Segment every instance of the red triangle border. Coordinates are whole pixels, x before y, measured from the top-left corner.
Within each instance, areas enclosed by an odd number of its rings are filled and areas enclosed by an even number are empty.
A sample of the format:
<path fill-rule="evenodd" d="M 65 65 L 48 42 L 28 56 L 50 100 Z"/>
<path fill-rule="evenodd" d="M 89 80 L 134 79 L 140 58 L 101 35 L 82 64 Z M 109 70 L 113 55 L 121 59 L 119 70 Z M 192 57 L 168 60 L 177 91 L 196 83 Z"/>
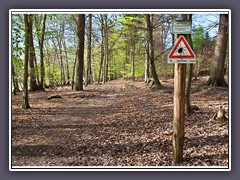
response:
<path fill-rule="evenodd" d="M 174 46 L 169 55 L 169 58 L 172 59 L 177 59 L 181 58 L 182 60 L 182 58 L 189 59 L 194 59 L 195 57 L 195 55 L 191 48 L 187 42 L 184 36 L 180 36 L 177 42 Z M 182 56 L 176 55 L 178 56 L 174 55 L 173 55 L 176 50 L 178 46 L 181 42 L 182 41 L 184 43 L 187 49 L 190 54 L 191 55 L 180 55 Z"/>

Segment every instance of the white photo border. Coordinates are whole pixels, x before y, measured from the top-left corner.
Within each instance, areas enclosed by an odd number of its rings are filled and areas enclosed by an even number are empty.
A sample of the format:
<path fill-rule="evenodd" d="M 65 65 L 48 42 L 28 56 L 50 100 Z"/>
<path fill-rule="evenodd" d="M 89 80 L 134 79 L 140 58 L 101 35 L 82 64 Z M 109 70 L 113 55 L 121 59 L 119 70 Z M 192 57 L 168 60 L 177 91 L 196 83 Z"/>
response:
<path fill-rule="evenodd" d="M 9 12 L 9 171 L 231 171 L 231 10 L 229 9 L 10 9 Z M 229 14 L 229 44 L 228 42 L 229 50 L 229 73 L 228 108 L 229 112 L 228 133 L 229 138 L 228 145 L 228 166 L 12 166 L 12 131 L 11 133 L 12 125 L 12 92 L 11 71 L 12 41 L 11 37 L 12 23 L 12 19 L 11 21 L 12 14 L 85 14 L 88 13 L 99 13 L 116 14 L 114 13 L 123 14 L 147 14 L 151 13 L 160 14 L 165 13 L 172 14 L 176 13 L 177 14 Z"/>

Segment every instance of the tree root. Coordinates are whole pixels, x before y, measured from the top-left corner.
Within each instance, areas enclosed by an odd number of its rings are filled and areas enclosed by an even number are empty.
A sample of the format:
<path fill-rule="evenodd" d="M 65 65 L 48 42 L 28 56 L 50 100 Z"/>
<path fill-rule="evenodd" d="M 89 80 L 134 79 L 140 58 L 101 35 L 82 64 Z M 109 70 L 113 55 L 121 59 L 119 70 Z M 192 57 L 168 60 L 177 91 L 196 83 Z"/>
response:
<path fill-rule="evenodd" d="M 228 119 L 225 114 L 225 110 L 221 107 L 223 106 L 220 106 L 219 109 L 213 116 L 210 120 L 214 120 L 218 123 L 226 123 L 224 122 L 228 121 Z"/>

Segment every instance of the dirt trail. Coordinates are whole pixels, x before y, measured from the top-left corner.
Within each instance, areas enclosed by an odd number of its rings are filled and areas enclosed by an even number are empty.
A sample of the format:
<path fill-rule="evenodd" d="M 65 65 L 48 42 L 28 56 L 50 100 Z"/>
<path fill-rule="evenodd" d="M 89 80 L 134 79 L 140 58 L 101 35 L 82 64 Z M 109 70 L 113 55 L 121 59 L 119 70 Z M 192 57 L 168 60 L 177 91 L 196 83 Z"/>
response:
<path fill-rule="evenodd" d="M 22 93 L 12 97 L 12 166 L 114 166 L 118 165 L 127 166 L 167 166 L 172 165 L 172 129 L 173 107 L 173 91 L 156 91 L 150 90 L 145 86 L 144 82 L 132 82 L 121 79 L 115 81 L 111 81 L 101 85 L 90 85 L 84 88 L 82 92 L 71 91 L 71 87 L 60 87 L 53 89 L 49 89 L 45 92 L 31 92 L 29 95 L 31 109 L 25 110 L 21 109 Z M 228 109 L 227 98 L 227 92 L 219 90 L 214 95 L 202 94 L 192 95 L 192 102 L 200 107 L 199 111 L 194 113 L 194 115 L 186 117 L 186 133 L 184 155 L 184 162 L 180 165 L 216 165 L 223 166 L 228 164 L 228 128 L 227 124 L 220 127 L 213 122 L 206 122 L 215 111 L 215 105 L 224 104 L 224 108 Z M 47 96 L 57 94 L 63 98 L 47 100 Z M 162 83 L 167 87 L 172 87 L 172 80 L 167 80 Z"/>

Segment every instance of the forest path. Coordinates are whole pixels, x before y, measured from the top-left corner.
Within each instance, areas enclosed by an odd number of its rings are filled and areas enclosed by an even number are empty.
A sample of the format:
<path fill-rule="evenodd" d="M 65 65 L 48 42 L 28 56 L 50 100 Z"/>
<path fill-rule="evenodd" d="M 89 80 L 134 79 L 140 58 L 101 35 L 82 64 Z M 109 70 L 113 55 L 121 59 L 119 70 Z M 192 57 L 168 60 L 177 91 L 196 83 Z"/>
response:
<path fill-rule="evenodd" d="M 120 79 L 100 85 L 91 85 L 84 87 L 84 91 L 72 91 L 70 86 L 48 89 L 44 92 L 30 92 L 29 98 L 31 109 L 21 110 L 22 93 L 18 93 L 18 95 L 12 97 L 12 165 L 17 166 L 114 166 L 118 165 L 127 166 L 144 166 L 148 165 L 157 166 L 172 166 L 172 132 L 173 110 L 173 80 L 161 80 L 165 87 L 168 87 L 168 91 L 159 91 L 149 90 L 143 82 L 133 82 Z M 228 161 L 228 126 L 226 125 L 220 127 L 214 122 L 208 120 L 216 110 L 216 106 L 221 105 L 228 110 L 228 96 L 227 92 L 220 89 L 204 93 L 193 94 L 191 97 L 192 103 L 197 105 L 201 108 L 191 116 L 187 116 L 185 124 L 186 132 L 184 158 L 182 165 L 227 165 Z M 62 98 L 48 100 L 47 97 L 56 94 L 62 96 Z"/>

